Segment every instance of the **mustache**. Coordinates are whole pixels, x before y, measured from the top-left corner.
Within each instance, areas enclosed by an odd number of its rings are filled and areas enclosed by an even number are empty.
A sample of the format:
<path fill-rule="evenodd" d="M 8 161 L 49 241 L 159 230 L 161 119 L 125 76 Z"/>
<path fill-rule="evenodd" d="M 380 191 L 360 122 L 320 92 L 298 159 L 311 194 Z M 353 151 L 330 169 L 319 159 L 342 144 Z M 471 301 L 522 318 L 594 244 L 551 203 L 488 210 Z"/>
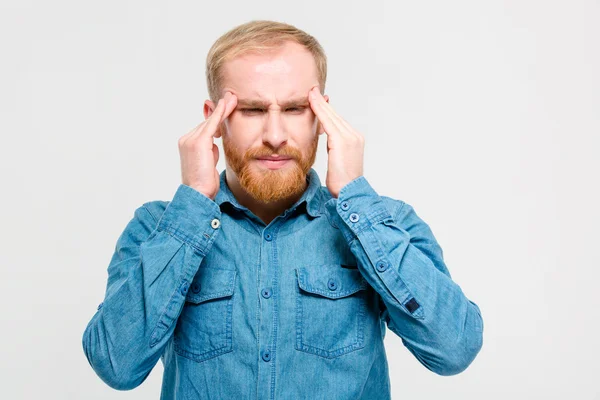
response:
<path fill-rule="evenodd" d="M 290 146 L 274 151 L 268 148 L 262 147 L 258 149 L 252 149 L 247 151 L 246 156 L 248 158 L 254 158 L 269 157 L 275 155 L 288 158 L 297 159 L 301 158 L 301 153 L 299 150 L 292 148 Z"/>

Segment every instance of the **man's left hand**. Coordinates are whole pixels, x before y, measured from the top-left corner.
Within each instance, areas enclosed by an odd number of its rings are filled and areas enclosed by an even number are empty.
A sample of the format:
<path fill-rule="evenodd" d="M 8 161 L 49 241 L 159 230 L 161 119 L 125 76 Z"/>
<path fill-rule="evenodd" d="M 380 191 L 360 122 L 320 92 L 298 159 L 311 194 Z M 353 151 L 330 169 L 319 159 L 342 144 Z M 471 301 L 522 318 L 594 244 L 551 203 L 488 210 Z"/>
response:
<path fill-rule="evenodd" d="M 337 114 L 321 94 L 317 85 L 309 91 L 309 101 L 312 109 L 319 121 L 327 136 L 328 169 L 326 179 L 326 186 L 334 197 L 337 198 L 341 189 L 347 184 L 353 180 L 363 175 L 364 143 L 364 138 L 360 133 L 356 131 L 343 119 Z"/>

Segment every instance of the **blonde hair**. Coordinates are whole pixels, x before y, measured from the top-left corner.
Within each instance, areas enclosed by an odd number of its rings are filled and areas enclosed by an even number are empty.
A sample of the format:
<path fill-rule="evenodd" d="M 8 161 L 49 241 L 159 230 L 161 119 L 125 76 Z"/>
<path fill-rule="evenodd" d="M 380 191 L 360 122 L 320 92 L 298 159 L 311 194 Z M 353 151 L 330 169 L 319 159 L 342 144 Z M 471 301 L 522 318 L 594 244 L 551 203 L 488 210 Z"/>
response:
<path fill-rule="evenodd" d="M 254 20 L 234 27 L 217 39 L 208 52 L 206 60 L 206 76 L 208 93 L 211 100 L 216 103 L 221 96 L 221 89 L 223 81 L 222 68 L 224 63 L 240 55 L 250 53 L 264 54 L 277 48 L 289 41 L 302 45 L 312 53 L 316 64 L 319 84 L 321 93 L 324 93 L 327 71 L 327 61 L 325 53 L 322 47 L 314 37 L 299 29 L 289 24 L 285 23 L 267 20 Z"/>

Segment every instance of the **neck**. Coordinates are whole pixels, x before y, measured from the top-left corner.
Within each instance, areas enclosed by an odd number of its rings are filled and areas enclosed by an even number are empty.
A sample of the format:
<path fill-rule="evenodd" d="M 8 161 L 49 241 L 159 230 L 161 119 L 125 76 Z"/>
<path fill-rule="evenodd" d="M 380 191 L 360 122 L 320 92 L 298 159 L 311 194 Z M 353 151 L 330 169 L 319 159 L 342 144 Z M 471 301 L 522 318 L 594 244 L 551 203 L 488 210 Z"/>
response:
<path fill-rule="evenodd" d="M 240 185 L 238 178 L 235 173 L 231 170 L 229 166 L 226 166 L 226 181 L 230 190 L 238 202 L 243 206 L 247 208 L 267 225 L 274 219 L 298 201 L 308 186 L 306 182 L 304 188 L 299 194 L 271 202 L 266 204 L 255 199 Z"/>

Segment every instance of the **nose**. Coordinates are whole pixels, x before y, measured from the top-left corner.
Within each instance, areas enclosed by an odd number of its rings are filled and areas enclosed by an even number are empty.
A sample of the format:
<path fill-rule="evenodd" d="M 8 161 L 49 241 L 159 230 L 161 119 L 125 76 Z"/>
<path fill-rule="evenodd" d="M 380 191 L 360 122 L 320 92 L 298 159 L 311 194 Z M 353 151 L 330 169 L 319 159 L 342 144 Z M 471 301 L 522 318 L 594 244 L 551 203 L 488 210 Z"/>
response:
<path fill-rule="evenodd" d="M 282 112 L 278 110 L 269 110 L 265 130 L 263 136 L 263 142 L 273 148 L 276 149 L 286 144 L 288 137 L 283 122 Z"/>

